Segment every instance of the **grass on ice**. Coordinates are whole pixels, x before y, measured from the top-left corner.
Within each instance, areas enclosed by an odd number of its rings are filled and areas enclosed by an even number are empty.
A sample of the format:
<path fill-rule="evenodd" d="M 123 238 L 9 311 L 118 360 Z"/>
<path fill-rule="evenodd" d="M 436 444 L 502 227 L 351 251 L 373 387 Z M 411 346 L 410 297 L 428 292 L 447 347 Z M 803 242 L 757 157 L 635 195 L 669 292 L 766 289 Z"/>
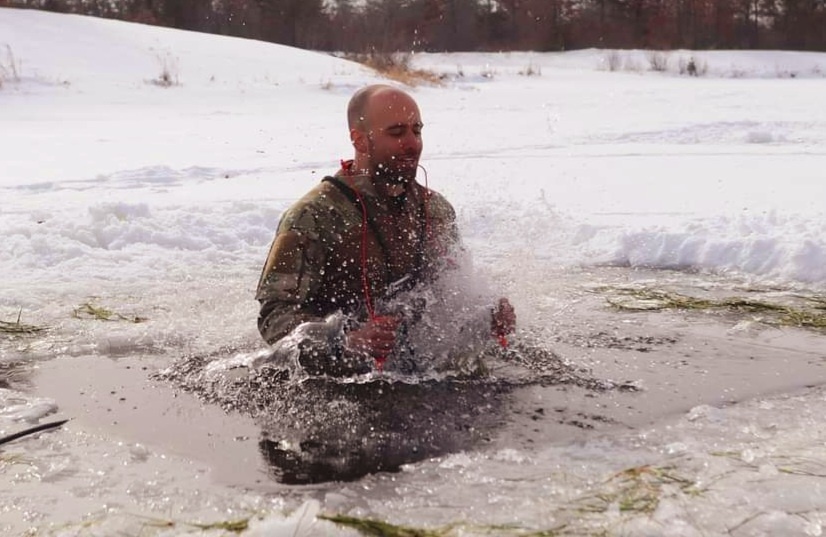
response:
<path fill-rule="evenodd" d="M 454 537 L 476 535 L 491 535 L 515 537 L 555 537 L 564 535 L 564 525 L 556 528 L 539 530 L 522 528 L 517 526 L 494 525 L 474 526 L 463 524 L 454 524 L 435 529 L 428 529 L 397 525 L 374 519 L 356 517 L 345 515 L 319 515 L 318 518 L 352 529 L 367 537 Z"/>
<path fill-rule="evenodd" d="M 799 327 L 822 330 L 826 330 L 826 298 L 819 296 L 795 296 L 808 303 L 809 307 L 799 307 L 760 300 L 745 299 L 740 297 L 731 297 L 719 299 L 694 297 L 674 292 L 643 287 L 639 288 L 623 287 L 603 287 L 600 291 L 614 294 L 606 299 L 609 304 L 616 309 L 630 311 L 652 311 L 669 309 L 710 311 L 715 310 L 738 314 L 764 314 L 760 321 L 770 325 Z"/>
<path fill-rule="evenodd" d="M 374 519 L 353 517 L 345 515 L 318 515 L 320 519 L 327 520 L 336 524 L 354 529 L 363 535 L 374 537 L 445 537 L 449 534 L 450 528 L 433 530 L 414 528 L 395 525 Z"/>
<path fill-rule="evenodd" d="M 0 320 L 0 333 L 11 335 L 33 335 L 45 330 L 45 327 L 30 325 L 22 323 L 22 309 L 18 314 L 16 321 L 12 322 Z"/>
<path fill-rule="evenodd" d="M 580 499 L 578 509 L 584 512 L 603 513 L 615 508 L 621 513 L 640 513 L 649 514 L 655 511 L 663 496 L 665 487 L 674 487 L 682 493 L 689 495 L 695 495 L 701 492 L 696 486 L 695 482 L 678 474 L 674 467 L 658 467 L 646 465 L 626 469 L 610 477 L 604 484 L 603 489 Z"/>
<path fill-rule="evenodd" d="M 125 321 L 133 323 L 142 323 L 149 319 L 138 316 L 127 316 L 104 307 L 95 305 L 90 302 L 87 302 L 73 309 L 73 317 L 78 319 L 89 320 L 114 321 Z"/>

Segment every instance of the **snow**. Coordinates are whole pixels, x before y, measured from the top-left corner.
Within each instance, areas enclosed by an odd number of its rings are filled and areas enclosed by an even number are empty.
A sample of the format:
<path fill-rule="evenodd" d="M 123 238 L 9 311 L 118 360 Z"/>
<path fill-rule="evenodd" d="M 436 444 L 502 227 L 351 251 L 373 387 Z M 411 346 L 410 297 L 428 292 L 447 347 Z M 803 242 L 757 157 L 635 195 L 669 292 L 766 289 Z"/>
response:
<path fill-rule="evenodd" d="M 4 78 L 0 94 L 0 318 L 54 326 L 86 342 L 69 341 L 59 354 L 78 357 L 103 348 L 115 355 L 173 345 L 204 351 L 228 341 L 256 341 L 254 287 L 281 211 L 351 154 L 343 114 L 351 93 L 361 85 L 384 81 L 361 66 L 332 56 L 265 43 L 68 15 L 0 8 L 0 67 L 15 65 L 20 79 Z M 519 297 L 519 281 L 538 265 L 555 268 L 610 265 L 732 274 L 755 282 L 822 293 L 826 288 L 826 181 L 826 54 L 767 51 L 671 52 L 668 72 L 649 72 L 646 51 L 620 51 L 623 68 L 609 72 L 606 51 L 588 50 L 565 53 L 415 54 L 414 65 L 445 74 L 444 86 L 412 88 L 426 122 L 424 160 L 429 186 L 447 195 L 457 209 L 464 240 L 482 268 Z M 614 529 L 630 534 L 700 535 L 699 527 L 719 529 L 732 507 L 749 501 L 767 514 L 743 525 L 743 534 L 820 535 L 823 515 L 823 486 L 800 488 L 799 476 L 777 475 L 780 453 L 803 465 L 810 456 L 822 456 L 823 394 L 783 395 L 729 409 L 702 408 L 634 437 L 551 447 L 534 455 L 510 449 L 493 453 L 460 453 L 416 466 L 391 500 L 379 497 L 394 477 L 378 475 L 329 495 L 327 506 L 364 495 L 365 513 L 417 512 L 427 523 L 451 522 L 458 511 L 432 504 L 449 497 L 492 524 L 527 520 L 538 527 L 553 527 L 552 516 L 543 517 L 543 498 L 569 500 L 618 467 L 677 458 L 700 477 L 724 482 L 686 510 L 682 492 L 671 490 L 654 515 Z M 149 314 L 161 327 L 82 325 L 66 313 L 86 301 L 116 302 L 121 313 Z M 318 511 L 316 503 L 303 504 L 309 515 L 281 516 L 282 502 L 256 498 L 231 507 L 269 512 L 247 534 L 288 534 Z M 46 412 L 55 403 L 2 389 L 0 431 L 11 431 L 8 420 Z M 101 454 L 85 432 L 74 432 L 74 449 L 38 438 L 40 450 L 56 449 L 76 469 Z M 59 479 L 61 468 L 32 468 L 17 478 L 31 503 L 40 494 L 57 505 L 60 495 L 34 478 L 38 470 Z M 171 508 L 148 489 L 137 503 L 183 516 L 199 516 L 204 510 L 191 500 Z M 152 452 L 146 465 L 123 480 L 165 475 L 176 463 Z M 106 470 L 140 464 L 133 445 L 114 448 Z M 708 67 L 704 77 L 679 76 L 678 60 L 693 56 Z M 218 512 L 232 503 L 217 487 L 206 492 Z M 46 359 L 56 349 L 33 346 L 25 351 Z M 708 454 L 705 446 L 715 444 L 740 456 Z M 340 534 L 332 525 L 318 520 L 313 531 Z M 106 519 L 106 510 L 90 504 L 77 507 Z M 160 478 L 161 487 L 174 499 L 176 483 Z M 164 88 L 157 83 L 166 68 L 175 84 Z M 545 472 L 563 460 L 583 466 Z M 463 490 L 481 483 L 484 493 L 464 496 Z M 127 485 L 98 479 L 95 483 L 119 490 Z M 515 467 L 521 468 L 525 481 L 510 482 Z M 526 77 L 528 66 L 542 74 Z M 820 509 L 809 518 L 795 514 Z"/>

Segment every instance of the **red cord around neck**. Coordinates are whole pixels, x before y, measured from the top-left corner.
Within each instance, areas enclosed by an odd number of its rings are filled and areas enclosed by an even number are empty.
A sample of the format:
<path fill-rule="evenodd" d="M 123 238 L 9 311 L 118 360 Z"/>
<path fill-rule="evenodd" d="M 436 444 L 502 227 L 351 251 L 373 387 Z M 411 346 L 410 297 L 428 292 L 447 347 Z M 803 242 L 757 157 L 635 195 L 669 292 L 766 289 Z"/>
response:
<path fill-rule="evenodd" d="M 368 214 L 364 200 L 361 194 L 354 184 L 352 178 L 354 173 L 352 160 L 347 161 L 341 160 L 342 171 L 351 189 L 355 194 L 358 200 L 362 210 L 361 242 L 360 249 L 360 257 L 363 292 L 368 315 L 370 320 L 375 320 L 376 317 L 371 298 L 368 270 L 367 237 L 368 239 Z"/>
<path fill-rule="evenodd" d="M 355 174 L 353 160 L 345 160 L 341 159 L 341 169 L 351 189 L 355 194 L 359 202 L 362 212 L 362 220 L 360 256 L 363 292 L 368 315 L 372 321 L 376 318 L 370 291 L 370 285 L 368 273 L 368 255 L 367 251 L 368 229 L 368 214 L 365 202 L 361 194 L 355 185 L 352 179 Z M 432 194 L 428 186 L 427 172 L 424 167 L 418 166 L 423 170 L 425 177 L 425 197 L 423 208 L 425 223 L 425 243 L 432 239 L 432 229 L 429 211 L 429 203 Z"/>

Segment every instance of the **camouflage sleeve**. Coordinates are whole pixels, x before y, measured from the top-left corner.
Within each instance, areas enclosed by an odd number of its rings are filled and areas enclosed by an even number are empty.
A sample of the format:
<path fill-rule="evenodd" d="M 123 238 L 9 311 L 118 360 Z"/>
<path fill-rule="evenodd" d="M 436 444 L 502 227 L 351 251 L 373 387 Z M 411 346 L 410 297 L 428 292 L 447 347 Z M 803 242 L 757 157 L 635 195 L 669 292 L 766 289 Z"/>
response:
<path fill-rule="evenodd" d="M 266 341 L 271 344 L 285 336 L 301 322 L 319 320 L 310 307 L 311 302 L 321 283 L 321 270 L 326 260 L 326 255 L 320 243 L 314 213 L 307 207 L 303 207 L 295 213 L 291 209 L 283 216 L 271 247 L 259 281 L 256 297 L 261 306 L 258 322 L 259 330 Z"/>
<path fill-rule="evenodd" d="M 351 319 L 340 313 L 325 316 L 315 304 L 322 281 L 327 255 L 324 246 L 324 226 L 319 225 L 318 216 L 311 206 L 306 205 L 285 213 L 280 224 L 259 281 L 256 298 L 260 303 L 258 328 L 265 341 L 274 346 L 273 360 L 281 361 L 287 356 L 290 364 L 299 366 L 310 374 L 351 374 L 364 368 L 363 359 L 346 352 L 344 332 Z"/>

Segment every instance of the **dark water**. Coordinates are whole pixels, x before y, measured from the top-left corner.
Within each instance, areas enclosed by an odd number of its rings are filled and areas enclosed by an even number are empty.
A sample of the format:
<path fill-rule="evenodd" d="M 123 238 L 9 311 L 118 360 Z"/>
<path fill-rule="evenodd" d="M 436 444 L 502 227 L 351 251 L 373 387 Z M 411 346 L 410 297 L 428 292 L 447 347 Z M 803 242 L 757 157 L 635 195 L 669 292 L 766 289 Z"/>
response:
<path fill-rule="evenodd" d="M 397 471 L 401 465 L 444 454 L 471 448 L 489 440 L 491 431 L 504 419 L 507 396 L 513 388 L 507 385 L 450 379 L 413 384 L 379 381 L 357 384 L 344 384 L 323 379 L 313 379 L 292 385 L 286 384 L 273 405 L 257 417 L 263 431 L 259 445 L 262 454 L 271 465 L 273 478 L 283 483 L 309 483 L 332 480 L 351 480 L 376 471 Z"/>
<path fill-rule="evenodd" d="M 257 369 L 235 366 L 221 370 L 220 362 L 232 358 L 219 354 L 205 357 L 187 356 L 160 377 L 198 395 L 202 399 L 227 409 L 253 415 L 261 430 L 258 446 L 274 480 L 288 485 L 353 480 L 378 471 L 398 471 L 403 465 L 446 454 L 484 446 L 510 418 L 509 407 L 514 393 L 528 386 L 570 384 L 594 391 L 610 390 L 619 387 L 611 382 L 598 380 L 566 363 L 549 349 L 518 342 L 506 350 L 489 347 L 481 357 L 486 369 L 473 375 L 440 373 L 438 377 L 370 375 L 350 380 L 321 376 L 292 378 L 287 370 L 269 366 Z"/>

